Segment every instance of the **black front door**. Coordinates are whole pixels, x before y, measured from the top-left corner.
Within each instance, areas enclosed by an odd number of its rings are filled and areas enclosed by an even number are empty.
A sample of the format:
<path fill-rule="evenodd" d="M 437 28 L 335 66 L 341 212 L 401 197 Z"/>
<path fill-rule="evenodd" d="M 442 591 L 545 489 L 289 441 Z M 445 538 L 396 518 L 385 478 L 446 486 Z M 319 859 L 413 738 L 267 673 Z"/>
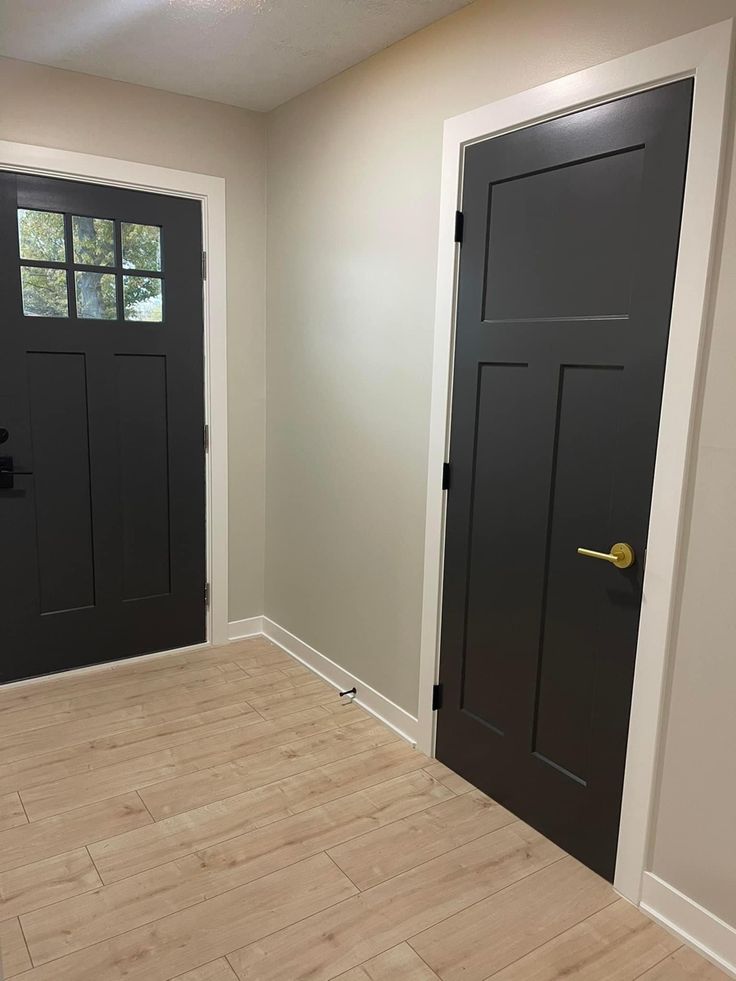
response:
<path fill-rule="evenodd" d="M 440 676 L 444 700 L 438 723 L 437 756 L 601 874 L 613 877 L 656 447 L 689 136 L 692 84 L 688 79 L 472 145 L 465 153 L 463 184 L 464 239 L 461 248 L 452 413 Z"/>
<path fill-rule="evenodd" d="M 0 173 L 0 539 L 0 681 L 198 643 L 205 639 L 205 505 L 201 211 L 194 201 L 89 184 Z"/>

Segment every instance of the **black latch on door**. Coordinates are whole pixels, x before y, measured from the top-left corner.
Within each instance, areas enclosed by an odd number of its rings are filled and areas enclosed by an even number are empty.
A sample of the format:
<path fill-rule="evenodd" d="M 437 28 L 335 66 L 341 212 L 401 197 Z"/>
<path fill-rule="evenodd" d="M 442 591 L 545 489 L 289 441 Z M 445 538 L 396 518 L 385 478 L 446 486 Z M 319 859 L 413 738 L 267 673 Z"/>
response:
<path fill-rule="evenodd" d="M 13 470 L 13 456 L 2 456 L 0 459 L 0 490 L 9 490 L 14 489 L 14 477 L 19 476 L 27 476 L 33 473 L 30 471 L 17 471 Z"/>

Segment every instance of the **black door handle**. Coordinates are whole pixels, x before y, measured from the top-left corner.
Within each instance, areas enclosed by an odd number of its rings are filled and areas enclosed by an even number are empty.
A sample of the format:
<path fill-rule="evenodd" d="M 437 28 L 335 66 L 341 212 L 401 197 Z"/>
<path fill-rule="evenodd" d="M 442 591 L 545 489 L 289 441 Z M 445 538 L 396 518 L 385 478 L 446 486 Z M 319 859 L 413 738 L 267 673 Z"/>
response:
<path fill-rule="evenodd" d="M 0 490 L 9 490 L 14 489 L 14 477 L 19 476 L 32 475 L 33 471 L 13 470 L 13 456 L 4 456 L 0 458 Z"/>

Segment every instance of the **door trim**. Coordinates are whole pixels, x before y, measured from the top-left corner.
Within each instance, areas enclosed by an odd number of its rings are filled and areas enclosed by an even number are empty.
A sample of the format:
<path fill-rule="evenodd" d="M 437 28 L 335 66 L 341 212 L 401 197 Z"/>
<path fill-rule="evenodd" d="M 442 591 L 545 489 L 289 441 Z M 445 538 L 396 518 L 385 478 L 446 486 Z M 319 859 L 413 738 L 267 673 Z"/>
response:
<path fill-rule="evenodd" d="M 210 604 L 207 614 L 207 643 L 224 644 L 228 639 L 228 510 L 227 399 L 225 182 L 222 178 L 118 159 L 7 141 L 0 141 L 0 169 L 51 177 L 56 177 L 195 199 L 201 202 L 203 247 L 207 254 L 207 277 L 204 282 L 204 331 L 205 421 L 209 428 L 209 452 L 206 457 L 206 488 L 207 576 L 210 583 Z"/>
<path fill-rule="evenodd" d="M 435 747 L 436 714 L 431 707 L 432 686 L 438 679 L 445 512 L 442 470 L 448 451 L 458 254 L 454 239 L 455 213 L 460 204 L 464 148 L 470 144 L 608 100 L 687 77 L 695 77 L 691 136 L 656 462 L 649 534 L 614 887 L 638 906 L 641 896 L 642 874 L 647 867 L 670 651 L 673 645 L 681 564 L 680 548 L 691 453 L 691 433 L 698 401 L 702 350 L 710 318 L 710 288 L 714 264 L 734 21 L 728 20 L 556 80 L 446 120 L 444 125 L 425 535 L 425 552 L 421 635 L 418 747 L 431 755 Z"/>

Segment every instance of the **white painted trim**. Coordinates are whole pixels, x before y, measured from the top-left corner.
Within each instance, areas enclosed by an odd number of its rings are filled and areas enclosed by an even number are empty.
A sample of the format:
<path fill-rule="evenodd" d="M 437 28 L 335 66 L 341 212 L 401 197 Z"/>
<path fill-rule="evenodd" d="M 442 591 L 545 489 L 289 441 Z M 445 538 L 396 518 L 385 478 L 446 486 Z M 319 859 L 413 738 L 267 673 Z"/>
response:
<path fill-rule="evenodd" d="M 463 153 L 467 145 L 583 107 L 684 77 L 695 77 L 691 139 L 655 476 L 615 881 L 617 891 L 638 905 L 642 873 L 649 858 L 650 830 L 670 636 L 674 619 L 681 528 L 700 355 L 709 312 L 709 296 L 723 153 L 733 22 L 726 21 L 543 85 L 447 120 L 444 127 L 431 415 L 430 422 L 420 672 L 418 744 L 425 752 L 433 752 L 435 719 L 431 707 L 431 691 L 438 669 L 445 507 L 440 471 L 448 449 L 456 280 L 456 247 L 453 241 L 454 215 L 460 199 Z"/>
<path fill-rule="evenodd" d="M 263 634 L 286 652 L 309 668 L 339 691 L 346 691 L 353 687 L 357 689 L 356 702 L 395 731 L 414 746 L 417 741 L 417 719 L 357 677 L 352 674 L 267 617 L 263 617 Z"/>
<path fill-rule="evenodd" d="M 654 874 L 647 872 L 643 875 L 641 909 L 667 929 L 676 935 L 730 975 L 736 978 L 736 929 Z"/>
<path fill-rule="evenodd" d="M 205 413 L 210 435 L 210 449 L 207 460 L 207 573 L 211 585 L 207 635 L 210 643 L 221 644 L 228 640 L 228 487 L 226 300 L 226 237 L 225 182 L 222 178 L 123 160 L 0 140 L 0 169 L 111 185 L 144 191 L 182 196 L 199 200 L 202 204 L 203 246 L 208 256 L 208 271 L 204 286 L 205 366 Z"/>
<path fill-rule="evenodd" d="M 228 640 L 233 641 L 243 639 L 263 634 L 263 616 L 257 616 L 236 621 L 229 622 L 228 627 Z"/>

